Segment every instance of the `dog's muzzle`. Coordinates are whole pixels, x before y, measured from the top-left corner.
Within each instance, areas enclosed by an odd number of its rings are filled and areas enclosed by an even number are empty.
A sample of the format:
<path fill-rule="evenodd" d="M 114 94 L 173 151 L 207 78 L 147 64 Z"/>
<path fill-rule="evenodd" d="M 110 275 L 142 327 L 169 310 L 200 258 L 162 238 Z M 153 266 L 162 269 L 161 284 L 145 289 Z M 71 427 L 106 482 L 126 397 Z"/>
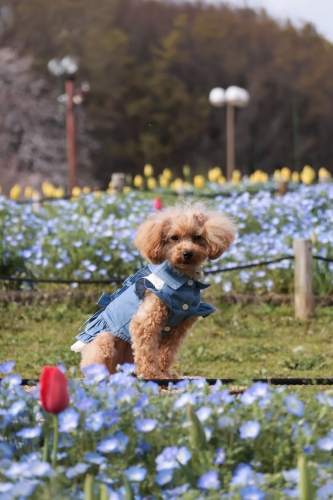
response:
<path fill-rule="evenodd" d="M 184 256 L 182 257 L 186 260 L 184 261 L 190 261 L 193 255 L 193 252 L 189 251 L 184 251 L 182 255 Z"/>

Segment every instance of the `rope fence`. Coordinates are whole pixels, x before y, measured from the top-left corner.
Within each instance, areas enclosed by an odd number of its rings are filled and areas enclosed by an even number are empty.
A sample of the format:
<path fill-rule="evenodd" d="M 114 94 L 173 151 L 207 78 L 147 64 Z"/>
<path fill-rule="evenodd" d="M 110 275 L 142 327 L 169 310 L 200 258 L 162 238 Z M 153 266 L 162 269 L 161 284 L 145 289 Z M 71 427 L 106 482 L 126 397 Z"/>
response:
<path fill-rule="evenodd" d="M 118 284 L 123 282 L 125 278 L 113 277 L 109 279 L 97 280 L 92 279 L 87 280 L 73 279 L 74 280 L 66 279 L 40 278 L 19 277 L 13 276 L 6 276 L 0 275 L 0 281 L 9 281 L 33 283 L 46 283 L 69 284 L 82 284 L 86 285 L 93 284 Z M 257 267 L 266 266 L 288 260 L 294 260 L 295 256 L 285 256 L 280 258 L 276 259 L 243 265 L 212 270 L 205 271 L 205 274 L 215 274 L 252 268 Z M 329 263 L 333 263 L 333 259 L 323 257 L 314 255 L 312 258 L 319 261 L 323 261 Z"/>
<path fill-rule="evenodd" d="M 252 383 L 260 382 L 269 384 L 270 385 L 297 385 L 306 386 L 333 385 L 333 378 L 281 378 L 274 377 L 270 378 L 255 378 L 251 379 Z M 205 377 L 187 377 L 189 378 L 173 379 L 144 379 L 143 382 L 153 382 L 162 387 L 168 387 L 170 383 L 175 384 L 186 381 L 194 381 Z M 209 386 L 215 385 L 215 383 L 219 381 L 226 385 L 231 384 L 240 384 L 239 380 L 231 378 L 207 378 L 206 381 Z M 25 378 L 21 380 L 21 386 L 37 386 L 39 379 L 31 379 Z M 4 379 L 0 377 L 0 384 Z"/>

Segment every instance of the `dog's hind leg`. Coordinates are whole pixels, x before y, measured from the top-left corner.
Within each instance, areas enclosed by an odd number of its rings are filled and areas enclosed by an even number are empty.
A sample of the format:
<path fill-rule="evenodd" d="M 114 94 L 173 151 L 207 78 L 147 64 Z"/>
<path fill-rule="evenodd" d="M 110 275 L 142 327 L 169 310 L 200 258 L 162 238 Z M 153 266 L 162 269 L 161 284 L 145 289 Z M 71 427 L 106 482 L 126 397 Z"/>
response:
<path fill-rule="evenodd" d="M 83 348 L 82 352 L 81 369 L 92 364 L 104 364 L 111 375 L 116 373 L 116 368 L 118 364 L 122 363 L 123 355 L 127 342 L 117 337 L 109 332 L 105 331 L 97 335 L 97 337 Z"/>
<path fill-rule="evenodd" d="M 178 378 L 178 375 L 175 373 L 171 373 L 170 369 L 175 360 L 176 356 L 180 349 L 186 337 L 188 332 L 193 325 L 196 321 L 197 317 L 192 316 L 187 319 L 174 328 L 171 332 L 167 334 L 164 338 L 160 340 L 158 351 L 158 356 L 159 368 L 163 373 L 165 378 Z"/>

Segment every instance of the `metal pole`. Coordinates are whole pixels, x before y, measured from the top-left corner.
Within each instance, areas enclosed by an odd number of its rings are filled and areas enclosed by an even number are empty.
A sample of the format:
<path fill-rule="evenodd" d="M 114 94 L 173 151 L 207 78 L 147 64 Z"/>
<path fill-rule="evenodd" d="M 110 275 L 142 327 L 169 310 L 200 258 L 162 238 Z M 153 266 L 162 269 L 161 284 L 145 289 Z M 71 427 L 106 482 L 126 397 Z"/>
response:
<path fill-rule="evenodd" d="M 69 168 L 70 192 L 72 192 L 73 187 L 77 186 L 76 171 L 76 158 L 75 135 L 75 130 L 74 107 L 73 99 L 74 93 L 74 80 L 67 77 L 65 84 L 65 88 L 67 97 L 66 104 L 66 125 L 67 147 L 67 153 Z"/>
<path fill-rule="evenodd" d="M 230 181 L 232 180 L 232 177 L 235 166 L 235 152 L 234 129 L 234 106 L 227 103 L 226 109 L 227 119 L 227 180 Z"/>

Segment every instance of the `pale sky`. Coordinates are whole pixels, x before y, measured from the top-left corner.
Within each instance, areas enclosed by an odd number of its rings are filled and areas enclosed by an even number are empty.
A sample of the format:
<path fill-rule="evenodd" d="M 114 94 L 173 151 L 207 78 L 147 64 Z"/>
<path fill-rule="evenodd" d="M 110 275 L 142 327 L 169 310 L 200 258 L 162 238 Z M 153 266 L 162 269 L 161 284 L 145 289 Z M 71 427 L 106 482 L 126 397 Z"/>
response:
<path fill-rule="evenodd" d="M 317 31 L 328 39 L 333 42 L 333 0 L 228 0 L 223 3 L 227 3 L 232 6 L 237 6 L 241 7 L 246 6 L 256 8 L 265 8 L 268 14 L 277 19 L 283 21 L 289 18 L 295 26 L 299 26 L 306 22 L 310 22 L 315 25 Z M 203 0 L 207 2 L 217 4 L 221 3 L 221 0 Z"/>

